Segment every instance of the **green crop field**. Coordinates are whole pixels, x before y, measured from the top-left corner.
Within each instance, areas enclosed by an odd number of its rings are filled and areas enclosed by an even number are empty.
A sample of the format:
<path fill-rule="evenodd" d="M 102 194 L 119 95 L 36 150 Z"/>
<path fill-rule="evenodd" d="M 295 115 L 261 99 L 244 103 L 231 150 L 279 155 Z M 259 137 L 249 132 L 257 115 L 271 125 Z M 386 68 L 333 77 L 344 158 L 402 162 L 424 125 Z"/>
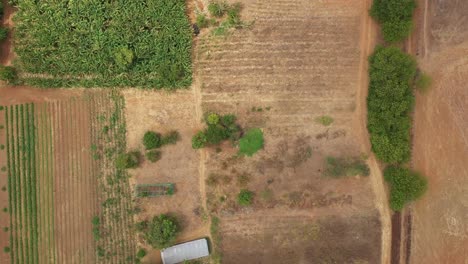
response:
<path fill-rule="evenodd" d="M 17 0 L 16 4 L 18 9 L 15 15 L 15 50 L 19 58 L 16 65 L 20 74 L 20 80 L 27 84 L 45 87 L 134 87 L 175 89 L 190 86 L 192 77 L 191 61 L 192 31 L 186 13 L 185 0 L 160 0 L 156 1 L 138 0 L 127 1 L 123 0 L 107 1 L 93 0 L 85 1 Z"/>

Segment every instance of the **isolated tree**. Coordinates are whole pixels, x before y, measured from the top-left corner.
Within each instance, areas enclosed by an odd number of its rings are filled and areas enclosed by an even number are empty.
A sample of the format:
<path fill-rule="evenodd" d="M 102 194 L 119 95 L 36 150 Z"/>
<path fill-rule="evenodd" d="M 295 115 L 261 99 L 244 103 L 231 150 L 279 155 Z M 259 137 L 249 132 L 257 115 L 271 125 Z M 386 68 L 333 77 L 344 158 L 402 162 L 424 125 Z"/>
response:
<path fill-rule="evenodd" d="M 153 248 L 162 249 L 172 245 L 175 240 L 176 236 L 179 231 L 179 227 L 175 218 L 165 214 L 160 215 L 155 217 L 149 222 L 146 230 L 145 231 L 145 237 L 147 241 Z"/>

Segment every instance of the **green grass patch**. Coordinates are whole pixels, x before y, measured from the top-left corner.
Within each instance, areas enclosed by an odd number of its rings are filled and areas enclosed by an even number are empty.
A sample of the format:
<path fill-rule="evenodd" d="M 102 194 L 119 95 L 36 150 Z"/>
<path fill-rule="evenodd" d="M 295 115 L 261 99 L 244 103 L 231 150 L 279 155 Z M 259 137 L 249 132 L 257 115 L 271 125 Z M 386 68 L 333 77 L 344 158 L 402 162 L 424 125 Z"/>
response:
<path fill-rule="evenodd" d="M 244 155 L 251 156 L 257 152 L 259 150 L 263 148 L 264 142 L 263 134 L 262 130 L 258 128 L 253 128 L 255 129 L 251 129 L 240 139 L 239 144 L 239 153 Z"/>
<path fill-rule="evenodd" d="M 386 168 L 384 172 L 384 176 L 385 180 L 389 183 L 390 187 L 390 206 L 393 210 L 398 211 L 402 210 L 407 203 L 411 201 L 415 200 L 419 198 L 424 194 L 427 189 L 427 180 L 423 176 L 416 172 L 410 170 L 406 168 L 394 166 L 391 166 Z"/>
<path fill-rule="evenodd" d="M 252 204 L 253 203 L 254 193 L 251 191 L 246 189 L 242 189 L 239 193 L 237 197 L 238 204 L 242 206 L 248 206 Z"/>
<path fill-rule="evenodd" d="M 417 89 L 423 93 L 427 92 L 432 84 L 432 79 L 428 74 L 420 72 L 417 76 L 416 79 L 415 84 Z"/>
<path fill-rule="evenodd" d="M 369 70 L 370 79 L 369 92 L 367 99 L 368 115 L 368 127 L 372 149 L 380 160 L 389 163 L 396 163 L 407 162 L 410 157 L 411 146 L 410 141 L 410 134 L 411 122 L 410 113 L 413 107 L 414 99 L 413 91 L 411 85 L 416 73 L 416 62 L 412 57 L 404 53 L 399 49 L 395 47 L 384 47 L 378 46 L 373 54 L 369 58 L 370 65 Z"/>
<path fill-rule="evenodd" d="M 331 125 L 334 121 L 334 119 L 332 117 L 324 115 L 324 116 L 317 117 L 315 120 L 316 122 L 321 124 L 325 126 L 327 126 Z"/>
<path fill-rule="evenodd" d="M 45 87 L 134 87 L 175 89 L 190 86 L 192 77 L 191 51 L 192 47 L 192 30 L 186 12 L 186 0 L 134 1 L 43 1 L 23 0 L 18 2 L 15 17 L 15 50 L 18 55 L 17 69 L 22 73 L 29 73 L 21 80 L 28 84 Z"/>

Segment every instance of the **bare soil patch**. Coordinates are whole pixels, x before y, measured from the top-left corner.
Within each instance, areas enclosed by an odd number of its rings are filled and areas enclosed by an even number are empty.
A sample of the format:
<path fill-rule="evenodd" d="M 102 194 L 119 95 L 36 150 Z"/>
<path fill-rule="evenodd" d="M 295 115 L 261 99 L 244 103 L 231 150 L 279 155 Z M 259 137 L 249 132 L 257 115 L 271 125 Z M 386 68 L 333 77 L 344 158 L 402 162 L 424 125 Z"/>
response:
<path fill-rule="evenodd" d="M 468 228 L 466 221 L 468 214 L 468 173 L 466 165 L 466 157 L 468 157 L 468 109 L 468 91 L 465 84 L 468 79 L 468 70 L 466 58 L 468 51 L 467 30 L 465 21 L 468 15 L 468 9 L 465 1 L 430 1 L 427 12 L 427 22 L 425 30 L 428 52 L 426 58 L 420 60 L 421 67 L 433 77 L 433 84 L 429 92 L 417 95 L 415 114 L 413 163 L 415 168 L 424 173 L 429 178 L 429 190 L 422 199 L 413 205 L 413 236 L 411 244 L 411 263 L 465 263 L 468 258 L 468 254 L 465 250 L 468 246 Z"/>
<path fill-rule="evenodd" d="M 330 222 L 322 228 L 331 230 L 334 224 L 338 229 L 341 219 L 365 218 L 364 222 L 375 220 L 377 207 L 370 179 L 359 177 L 335 180 L 322 177 L 325 156 L 358 156 L 367 149 L 360 144 L 366 140 L 362 130 L 362 111 L 356 108 L 362 106 L 361 73 L 364 68 L 360 63 L 367 58 L 360 52 L 368 52 L 367 45 L 360 43 L 368 38 L 363 31 L 367 29 L 363 14 L 367 15 L 366 1 L 278 1 L 245 1 L 243 16 L 256 21 L 252 29 L 236 31 L 226 37 L 216 38 L 205 37 L 199 40 L 197 71 L 201 84 L 202 112 L 234 113 L 245 128 L 259 127 L 263 129 L 265 140 L 265 149 L 252 157 L 237 157 L 237 150 L 226 143 L 219 149 L 214 148 L 208 149 L 206 157 L 207 202 L 209 211 L 220 216 L 222 225 L 221 231 L 224 260 L 227 264 L 254 261 L 261 263 L 285 263 L 287 256 L 294 256 L 292 263 L 309 263 L 313 261 L 340 261 L 348 257 L 374 263 L 380 261 L 381 225 L 370 225 L 369 231 L 378 241 L 369 245 L 355 243 L 356 247 L 347 248 L 353 238 L 346 235 L 341 237 L 342 241 L 336 248 L 336 256 L 319 255 L 315 250 L 326 248 L 329 242 L 327 238 L 288 243 L 294 236 L 293 232 L 288 234 L 288 226 L 305 228 L 298 223 Z M 255 192 L 254 204 L 248 208 L 237 206 L 236 195 L 243 187 Z M 318 116 L 330 116 L 335 120 L 331 126 L 325 126 L 315 121 Z M 282 230 L 276 239 L 267 239 L 277 230 Z M 378 258 L 362 253 L 370 250 L 377 253 Z M 359 233 L 359 223 L 355 224 L 353 232 Z M 293 211 L 302 217 L 289 217 Z M 265 220 L 266 216 L 271 216 L 271 221 Z"/>

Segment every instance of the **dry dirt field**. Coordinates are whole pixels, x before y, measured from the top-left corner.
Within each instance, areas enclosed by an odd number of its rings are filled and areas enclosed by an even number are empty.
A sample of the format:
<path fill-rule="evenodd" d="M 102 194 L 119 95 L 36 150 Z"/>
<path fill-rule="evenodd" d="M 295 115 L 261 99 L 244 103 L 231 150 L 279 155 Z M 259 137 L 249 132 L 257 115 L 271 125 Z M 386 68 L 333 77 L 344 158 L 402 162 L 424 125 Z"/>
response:
<path fill-rule="evenodd" d="M 208 209 L 221 217 L 222 249 L 225 263 L 336 263 L 353 262 L 378 263 L 381 259 L 381 224 L 370 179 L 378 175 L 335 180 L 323 177 L 324 158 L 329 155 L 340 156 L 358 156 L 366 150 L 360 120 L 360 99 L 361 72 L 363 37 L 367 12 L 367 1 L 280 1 L 244 1 L 243 19 L 255 21 L 252 30 L 241 30 L 223 38 L 202 37 L 199 42 L 196 64 L 203 112 L 235 113 L 244 127 L 261 127 L 265 136 L 265 149 L 253 157 L 235 158 L 236 151 L 226 144 L 221 152 L 211 149 L 206 151 L 206 177 L 218 178 L 221 183 L 206 186 Z M 236 205 L 235 199 L 240 188 L 247 188 L 256 192 L 254 207 L 245 209 Z M 335 122 L 327 128 L 316 122 L 316 118 L 323 115 L 331 116 Z"/>
<path fill-rule="evenodd" d="M 418 59 L 422 69 L 428 72 L 433 78 L 433 85 L 427 93 L 417 95 L 415 116 L 413 162 L 414 167 L 426 175 L 429 180 L 429 189 L 425 196 L 413 206 L 413 233 L 411 257 L 411 263 L 468 263 L 468 221 L 468 170 L 466 165 L 468 154 L 468 91 L 466 83 L 468 79 L 468 1 L 440 1 L 426 1 L 428 5 L 423 18 L 424 32 L 420 45 L 425 53 L 420 54 Z"/>

